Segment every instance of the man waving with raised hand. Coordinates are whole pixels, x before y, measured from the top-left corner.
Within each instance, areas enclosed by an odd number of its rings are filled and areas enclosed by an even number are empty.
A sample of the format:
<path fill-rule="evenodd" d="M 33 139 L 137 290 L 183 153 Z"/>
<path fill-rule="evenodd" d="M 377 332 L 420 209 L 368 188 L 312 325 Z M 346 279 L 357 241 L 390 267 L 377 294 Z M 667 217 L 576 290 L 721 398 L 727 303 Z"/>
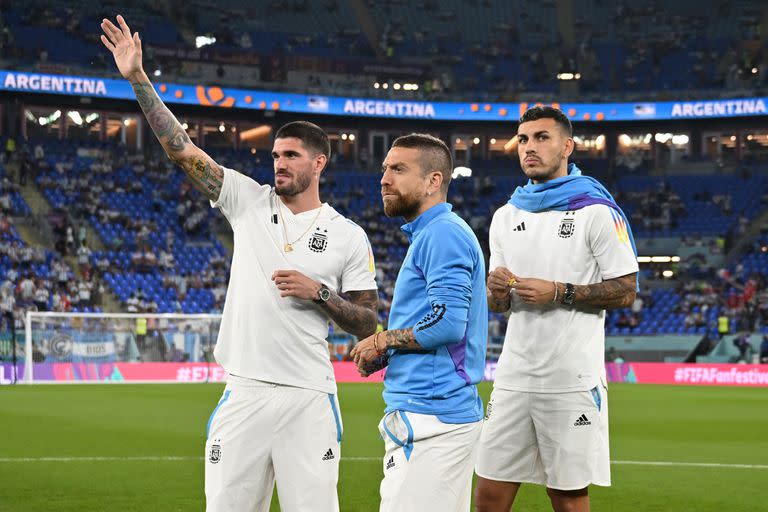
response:
<path fill-rule="evenodd" d="M 328 135 L 316 125 L 302 121 L 291 122 L 276 131 L 273 149 L 275 186 L 261 184 L 234 170 L 222 167 L 191 142 L 185 131 L 156 93 L 142 67 L 141 41 L 137 33 L 132 33 L 121 15 L 117 17 L 118 26 L 104 19 L 102 41 L 112 53 L 122 75 L 130 81 L 147 121 L 168 155 L 223 214 L 233 228 L 235 245 L 225 305 L 214 355 L 228 373 L 226 390 L 208 421 L 205 470 L 206 511 L 268 511 L 276 481 L 282 511 L 338 511 L 337 486 L 342 431 L 334 376 L 326 341 L 329 317 L 349 333 L 365 338 L 376 329 L 377 295 L 373 257 L 365 232 L 319 199 L 319 179 L 331 155 Z"/>

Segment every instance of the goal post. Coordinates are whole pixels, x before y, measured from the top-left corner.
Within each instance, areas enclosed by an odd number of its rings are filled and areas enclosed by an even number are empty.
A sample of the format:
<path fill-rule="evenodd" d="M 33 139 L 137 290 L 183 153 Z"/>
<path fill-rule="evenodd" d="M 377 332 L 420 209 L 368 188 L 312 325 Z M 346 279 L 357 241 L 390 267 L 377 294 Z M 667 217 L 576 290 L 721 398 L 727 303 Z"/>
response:
<path fill-rule="evenodd" d="M 10 312 L 5 312 L 0 317 L 0 324 L 3 328 L 0 331 L 0 385 L 16 384 L 20 373 L 19 362 L 18 338 L 23 334 L 17 331 L 17 327 L 14 315 Z"/>
<path fill-rule="evenodd" d="M 213 360 L 213 353 L 222 315 L 208 314 L 93 313 L 28 312 L 26 316 L 24 347 L 21 355 L 24 365 L 20 381 L 26 383 L 119 382 L 204 382 L 225 380 L 223 371 Z"/>

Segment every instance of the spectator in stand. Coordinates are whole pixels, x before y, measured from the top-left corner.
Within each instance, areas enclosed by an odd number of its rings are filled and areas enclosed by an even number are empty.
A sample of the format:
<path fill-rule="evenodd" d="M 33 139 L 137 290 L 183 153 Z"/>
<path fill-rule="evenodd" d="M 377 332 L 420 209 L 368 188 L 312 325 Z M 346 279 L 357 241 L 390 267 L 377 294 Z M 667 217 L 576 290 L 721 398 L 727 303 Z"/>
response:
<path fill-rule="evenodd" d="M 7 188 L 4 188 L 2 193 L 0 196 L 0 208 L 4 215 L 10 215 L 12 212 L 12 200 L 11 195 Z"/>
<path fill-rule="evenodd" d="M 7 323 L 8 319 L 12 318 L 13 312 L 16 306 L 16 302 L 13 291 L 8 289 L 4 288 L 0 297 L 0 313 L 2 314 L 2 318 L 6 321 L 6 325 L 5 329 L 10 329 L 10 324 Z"/>
<path fill-rule="evenodd" d="M 72 254 L 75 249 L 75 245 L 74 230 L 71 225 L 67 225 L 66 230 L 65 238 L 65 242 L 66 254 Z"/>
<path fill-rule="evenodd" d="M 718 333 L 721 338 L 726 335 L 730 333 L 730 321 L 728 316 L 722 313 L 718 316 L 717 323 L 717 327 Z"/>
<path fill-rule="evenodd" d="M 0 217 L 0 235 L 7 235 L 11 234 L 12 230 L 13 223 L 12 219 L 5 214 L 1 214 Z"/>
<path fill-rule="evenodd" d="M 92 283 L 88 282 L 81 281 L 78 285 L 78 289 L 79 305 L 81 308 L 86 307 L 90 308 L 93 304 L 92 301 Z"/>
<path fill-rule="evenodd" d="M 750 333 L 743 333 L 736 337 L 733 341 L 734 346 L 739 350 L 738 362 L 749 362 L 752 354 L 753 348 L 750 341 Z"/>
<path fill-rule="evenodd" d="M 759 360 L 760 363 L 768 363 L 768 334 L 764 334 L 762 340 L 760 347 L 760 351 Z"/>
<path fill-rule="evenodd" d="M 42 281 L 41 279 L 38 279 L 37 287 L 35 291 L 34 302 L 39 312 L 40 311 L 48 311 L 48 304 L 50 293 L 48 289 Z"/>
<path fill-rule="evenodd" d="M 17 293 L 21 300 L 20 302 L 25 305 L 32 302 L 34 298 L 35 294 L 35 284 L 33 279 L 31 275 L 27 274 L 21 281 L 18 286 Z"/>
<path fill-rule="evenodd" d="M 159 267 L 165 271 L 169 271 L 175 267 L 175 263 L 173 254 L 169 251 L 162 249 L 159 256 L 158 263 Z"/>
<path fill-rule="evenodd" d="M 11 136 L 9 136 L 6 142 L 5 153 L 5 163 L 7 164 L 12 162 L 16 151 L 16 143 L 15 139 Z"/>
<path fill-rule="evenodd" d="M 78 264 L 81 270 L 90 270 L 90 257 L 92 252 L 83 242 L 81 244 L 77 251 L 77 258 Z"/>

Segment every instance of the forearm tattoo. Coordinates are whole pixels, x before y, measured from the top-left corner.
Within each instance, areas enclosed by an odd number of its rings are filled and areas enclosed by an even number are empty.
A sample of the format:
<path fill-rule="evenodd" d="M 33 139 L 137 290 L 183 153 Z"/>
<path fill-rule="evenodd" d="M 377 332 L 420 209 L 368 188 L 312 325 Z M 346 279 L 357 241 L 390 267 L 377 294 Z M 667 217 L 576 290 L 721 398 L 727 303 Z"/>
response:
<path fill-rule="evenodd" d="M 595 306 L 604 309 L 612 309 L 630 307 L 635 299 L 636 291 L 636 273 L 613 279 L 606 280 L 602 282 L 588 285 L 575 285 L 575 289 L 574 304 Z M 561 285 L 560 291 L 564 293 L 564 285 Z"/>
<path fill-rule="evenodd" d="M 183 165 L 189 176 L 194 182 L 198 183 L 198 188 L 203 187 L 204 191 L 217 197 L 223 185 L 223 171 L 217 164 L 206 158 L 195 157 L 190 159 L 191 163 Z"/>
<path fill-rule="evenodd" d="M 378 295 L 376 290 L 347 291 L 348 300 L 335 293 L 321 306 L 331 319 L 344 330 L 362 339 L 376 332 L 377 320 Z"/>
<path fill-rule="evenodd" d="M 137 99 L 141 107 L 145 114 L 153 109 L 160 100 L 150 83 L 145 83 L 137 82 L 131 84 Z"/>
<path fill-rule="evenodd" d="M 138 102 L 151 128 L 171 160 L 184 169 L 195 187 L 214 200 L 218 198 L 223 184 L 223 169 L 201 150 L 190 151 L 194 146 L 186 132 L 176 118 L 160 99 L 150 82 L 133 82 L 132 86 Z"/>
<path fill-rule="evenodd" d="M 397 329 L 384 331 L 383 334 L 386 340 L 386 347 L 399 350 L 424 350 L 424 348 L 416 341 L 413 328 L 406 329 Z"/>
<path fill-rule="evenodd" d="M 175 152 L 180 152 L 191 142 L 185 130 L 181 126 L 177 126 L 168 140 L 168 145 L 169 149 Z"/>

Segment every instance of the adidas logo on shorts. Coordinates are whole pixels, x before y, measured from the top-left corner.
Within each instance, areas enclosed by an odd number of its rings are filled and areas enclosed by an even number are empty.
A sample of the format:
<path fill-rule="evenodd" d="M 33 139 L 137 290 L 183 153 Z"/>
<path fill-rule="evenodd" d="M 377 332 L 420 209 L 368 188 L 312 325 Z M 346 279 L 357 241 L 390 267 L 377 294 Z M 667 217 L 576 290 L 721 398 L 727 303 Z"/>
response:
<path fill-rule="evenodd" d="M 588 419 L 585 414 L 582 414 L 576 421 L 573 426 L 584 426 L 591 425 L 591 423 Z"/>
<path fill-rule="evenodd" d="M 334 459 L 335 457 L 331 449 L 329 447 L 329 449 L 322 458 L 323 461 L 330 460 Z"/>
<path fill-rule="evenodd" d="M 386 469 L 388 470 L 394 467 L 395 465 L 394 457 L 393 456 L 387 461 L 386 465 Z"/>

